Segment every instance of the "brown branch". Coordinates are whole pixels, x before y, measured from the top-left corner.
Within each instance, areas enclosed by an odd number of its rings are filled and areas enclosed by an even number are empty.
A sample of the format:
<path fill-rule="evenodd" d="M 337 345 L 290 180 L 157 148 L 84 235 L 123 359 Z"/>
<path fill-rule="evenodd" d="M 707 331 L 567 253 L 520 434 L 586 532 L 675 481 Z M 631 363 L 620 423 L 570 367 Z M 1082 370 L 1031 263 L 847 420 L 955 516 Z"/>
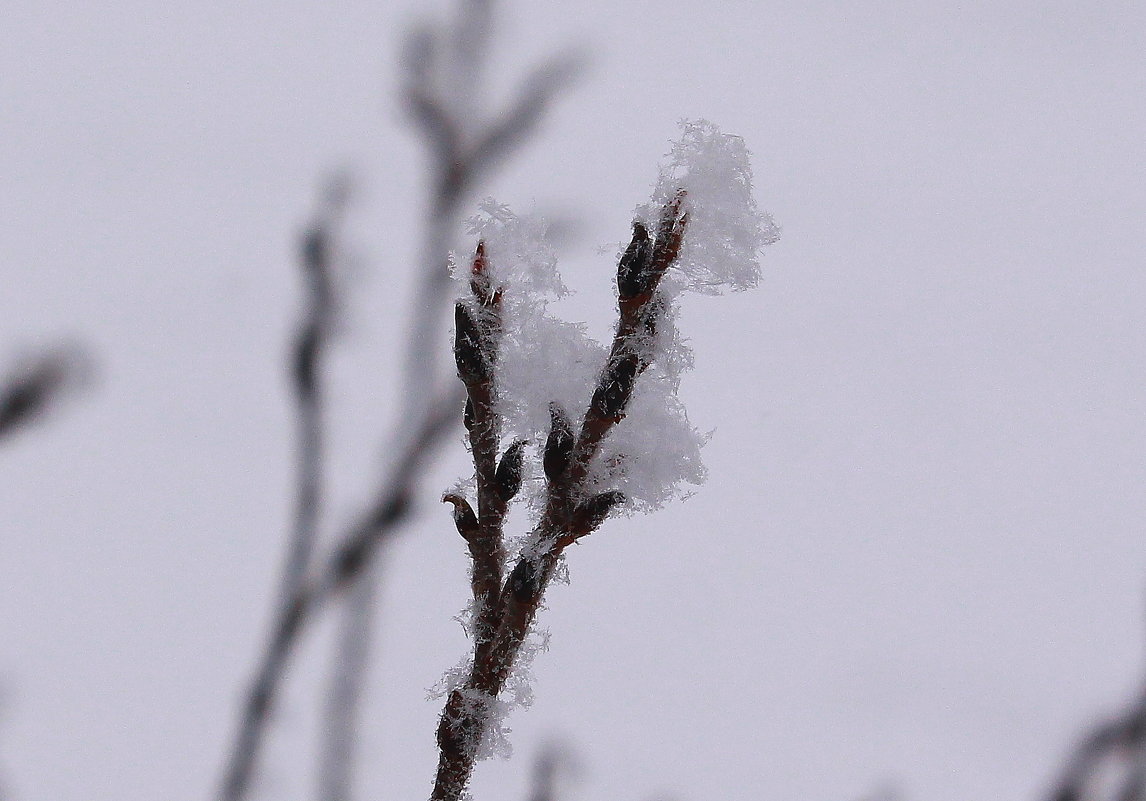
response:
<path fill-rule="evenodd" d="M 588 481 L 592 461 L 612 427 L 625 417 L 636 379 L 650 363 L 657 319 L 664 305 L 657 297 L 658 283 L 679 253 L 687 218 L 681 212 L 683 191 L 665 206 L 655 243 L 641 224 L 634 224 L 634 240 L 618 265 L 618 320 L 610 352 L 577 432 L 565 412 L 557 403 L 550 406 L 551 426 L 542 456 L 547 483 L 546 503 L 534 533 L 499 589 L 487 635 L 487 622 L 476 628 L 474 657 L 466 683 L 450 692 L 437 728 L 439 763 L 431 801 L 457 801 L 462 798 L 491 719 L 491 706 L 505 686 L 564 548 L 594 530 L 625 497 L 619 492 L 588 493 Z M 479 352 L 480 329 L 465 315 L 459 317 L 455 352 L 459 373 L 470 394 L 473 422 L 471 441 L 480 496 L 487 457 L 479 452 L 479 440 L 472 436 L 485 425 L 496 426 L 484 417 L 487 387 L 494 382 L 496 358 L 493 352 Z M 474 556 L 475 574 L 481 564 Z"/>

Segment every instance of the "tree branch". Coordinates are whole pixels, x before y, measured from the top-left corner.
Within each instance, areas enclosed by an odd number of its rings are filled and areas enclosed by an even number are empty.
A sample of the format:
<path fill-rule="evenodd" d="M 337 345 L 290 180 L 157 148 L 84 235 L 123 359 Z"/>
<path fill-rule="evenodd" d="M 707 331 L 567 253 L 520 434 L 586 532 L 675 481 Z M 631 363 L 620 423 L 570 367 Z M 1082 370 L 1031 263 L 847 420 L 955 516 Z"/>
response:
<path fill-rule="evenodd" d="M 634 225 L 634 241 L 618 266 L 618 319 L 612 346 L 589 405 L 576 432 L 562 407 L 551 403 L 551 425 L 542 460 L 547 482 L 546 504 L 528 545 L 523 549 L 498 592 L 496 606 L 481 606 L 488 593 L 474 582 L 480 625 L 475 625 L 474 656 L 466 682 L 449 693 L 437 730 L 439 761 L 432 801 L 459 801 L 463 796 L 490 722 L 493 703 L 504 688 L 565 547 L 595 529 L 625 496 L 618 492 L 589 494 L 588 481 L 592 460 L 612 427 L 624 418 L 636 379 L 652 359 L 652 340 L 662 303 L 657 297 L 658 282 L 678 255 L 687 219 L 681 212 L 682 192 L 665 207 L 656 240 L 646 246 L 647 231 Z M 484 407 L 496 389 L 496 343 L 481 347 L 481 328 L 459 313 L 455 354 L 459 376 L 467 389 L 473 411 L 471 440 L 479 497 L 488 468 L 488 445 L 472 435 L 482 427 L 496 433 L 500 424 L 484 417 L 493 411 Z M 634 275 L 633 253 L 637 255 L 635 291 L 627 292 L 624 277 Z M 501 544 L 500 516 L 497 529 L 489 533 Z M 473 557 L 475 576 L 483 563 L 477 554 Z M 490 613 L 488 622 L 480 616 Z"/>

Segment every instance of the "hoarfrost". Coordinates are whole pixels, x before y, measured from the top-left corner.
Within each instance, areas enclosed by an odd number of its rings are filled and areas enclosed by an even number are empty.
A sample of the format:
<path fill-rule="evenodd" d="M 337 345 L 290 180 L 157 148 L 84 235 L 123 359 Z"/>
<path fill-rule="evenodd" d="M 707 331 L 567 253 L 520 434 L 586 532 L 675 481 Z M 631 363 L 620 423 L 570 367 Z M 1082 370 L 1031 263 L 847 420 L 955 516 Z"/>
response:
<path fill-rule="evenodd" d="M 491 197 L 479 202 L 479 213 L 466 221 L 467 233 L 485 242 L 491 278 L 495 287 L 502 289 L 511 304 L 524 303 L 531 305 L 544 301 L 545 296 L 561 297 L 569 293 L 558 274 L 556 252 L 547 237 L 548 223 L 544 218 L 534 215 L 518 216 L 506 205 L 498 203 Z M 454 270 L 455 278 L 469 282 L 469 263 L 463 259 L 460 266 L 455 264 Z"/>
<path fill-rule="evenodd" d="M 768 213 L 759 211 L 752 195 L 752 174 L 747 147 L 741 137 L 722 133 L 717 126 L 705 120 L 680 121 L 682 135 L 666 156 L 650 203 L 638 207 L 636 216 L 655 231 L 661 208 L 673 199 L 680 188 L 686 192 L 683 208 L 688 214 L 688 223 L 679 259 L 666 277 L 666 287 L 688 289 L 707 294 L 721 294 L 726 288 L 735 291 L 755 287 L 760 279 L 759 251 L 778 240 L 780 231 Z"/>
<path fill-rule="evenodd" d="M 683 405 L 675 394 L 675 383 L 654 366 L 639 379 L 626 418 L 616 425 L 603 444 L 590 476 L 595 491 L 618 490 L 624 493 L 632 511 L 652 511 L 675 499 L 687 497 L 690 493 L 682 488 L 682 484 L 701 485 L 707 476 L 700 451 L 707 438 L 691 426 Z"/>
<path fill-rule="evenodd" d="M 450 669 L 427 693 L 427 700 L 438 700 L 446 697 L 456 690 L 460 691 L 467 705 L 479 712 L 487 721 L 481 742 L 477 748 L 477 759 L 482 760 L 493 758 L 509 759 L 512 755 L 511 730 L 507 723 L 508 716 L 516 708 L 529 708 L 534 700 L 532 686 L 533 678 L 532 665 L 537 654 L 549 650 L 550 632 L 535 626 L 523 642 L 513 671 L 507 680 L 503 696 L 495 698 L 480 690 L 466 687 L 471 665 L 468 656 Z"/>

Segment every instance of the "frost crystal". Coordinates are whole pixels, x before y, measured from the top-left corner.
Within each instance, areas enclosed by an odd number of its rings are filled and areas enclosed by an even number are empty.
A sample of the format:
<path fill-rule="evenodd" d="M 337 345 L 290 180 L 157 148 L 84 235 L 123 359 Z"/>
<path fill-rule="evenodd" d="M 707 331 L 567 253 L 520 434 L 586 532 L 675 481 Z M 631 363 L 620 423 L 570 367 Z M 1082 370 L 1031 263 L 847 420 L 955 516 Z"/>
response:
<path fill-rule="evenodd" d="M 681 121 L 682 135 L 667 155 L 667 163 L 662 166 L 651 203 L 637 207 L 637 217 L 653 230 L 662 207 L 682 188 L 687 192 L 684 207 L 689 216 L 682 252 L 666 278 L 667 288 L 680 287 L 708 294 L 721 294 L 725 289 L 742 290 L 756 286 L 759 280 L 759 251 L 779 238 L 779 230 L 768 213 L 759 211 L 752 195 L 752 174 L 747 147 L 741 137 L 722 133 L 718 127 L 706 120 L 690 121 Z"/>
<path fill-rule="evenodd" d="M 548 224 L 543 218 L 532 215 L 520 216 L 490 197 L 479 203 L 479 213 L 467 220 L 467 232 L 472 236 L 485 242 L 490 264 L 491 278 L 495 286 L 502 289 L 516 302 L 534 304 L 549 295 L 560 298 L 569 292 L 558 275 L 556 252 L 546 237 Z M 469 281 L 468 261 L 462 259 L 460 270 L 455 263 L 454 271 L 455 277 L 465 282 Z"/>

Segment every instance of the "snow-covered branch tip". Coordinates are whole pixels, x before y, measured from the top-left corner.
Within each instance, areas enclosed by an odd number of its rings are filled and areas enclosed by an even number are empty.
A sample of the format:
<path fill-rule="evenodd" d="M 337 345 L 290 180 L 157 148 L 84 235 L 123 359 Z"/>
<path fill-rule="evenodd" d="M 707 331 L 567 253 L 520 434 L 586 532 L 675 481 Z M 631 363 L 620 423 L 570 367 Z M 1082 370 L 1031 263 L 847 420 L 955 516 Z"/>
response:
<path fill-rule="evenodd" d="M 559 570 L 564 549 L 591 533 L 619 511 L 650 511 L 683 494 L 682 484 L 700 484 L 705 476 L 699 452 L 705 439 L 691 425 L 677 395 L 680 373 L 691 364 L 691 354 L 676 331 L 677 306 L 684 289 L 712 294 L 755 286 L 759 277 L 759 250 L 779 237 L 771 217 L 758 211 L 751 194 L 751 172 L 744 142 L 706 122 L 684 122 L 682 139 L 673 146 L 649 203 L 636 208 L 630 242 L 619 255 L 616 272 L 617 318 L 612 341 L 607 347 L 586 337 L 584 326 L 558 320 L 547 313 L 548 298 L 565 294 L 543 220 L 515 215 L 505 207 L 487 200 L 469 226 L 478 241 L 474 254 L 453 270 L 460 289 L 455 309 L 454 357 L 467 397 L 463 416 L 474 467 L 473 481 L 444 495 L 473 560 L 471 618 L 466 624 L 474 639 L 473 658 L 453 674 L 438 731 L 440 758 L 433 801 L 461 799 L 476 760 L 491 749 L 489 740 L 506 731 L 496 717 L 506 706 L 499 698 L 526 651 L 524 646 L 547 587 Z M 511 551 L 504 529 L 508 508 L 520 498 L 535 517 L 532 530 Z"/>

